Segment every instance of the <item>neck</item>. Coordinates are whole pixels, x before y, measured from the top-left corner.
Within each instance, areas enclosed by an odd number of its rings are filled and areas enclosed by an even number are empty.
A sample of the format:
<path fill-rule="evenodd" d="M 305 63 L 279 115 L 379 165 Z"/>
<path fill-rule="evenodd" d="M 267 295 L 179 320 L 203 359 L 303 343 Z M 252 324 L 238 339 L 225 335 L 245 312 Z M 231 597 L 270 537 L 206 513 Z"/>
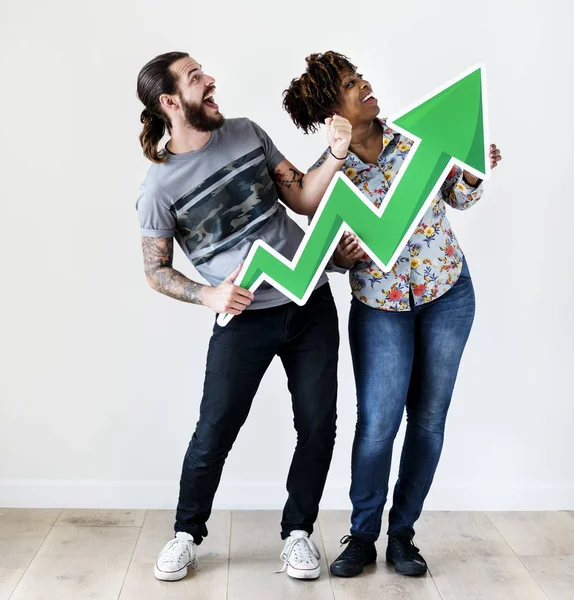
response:
<path fill-rule="evenodd" d="M 202 148 L 211 138 L 212 132 L 201 132 L 189 127 L 180 124 L 172 126 L 171 137 L 166 146 L 168 150 L 174 154 L 181 154 L 191 152 Z"/>
<path fill-rule="evenodd" d="M 353 124 L 351 141 L 350 146 L 350 150 L 358 156 L 365 155 L 369 156 L 375 153 L 378 155 L 382 149 L 382 141 L 381 128 L 379 124 L 376 120 L 372 120 L 365 123 L 359 124 Z"/>

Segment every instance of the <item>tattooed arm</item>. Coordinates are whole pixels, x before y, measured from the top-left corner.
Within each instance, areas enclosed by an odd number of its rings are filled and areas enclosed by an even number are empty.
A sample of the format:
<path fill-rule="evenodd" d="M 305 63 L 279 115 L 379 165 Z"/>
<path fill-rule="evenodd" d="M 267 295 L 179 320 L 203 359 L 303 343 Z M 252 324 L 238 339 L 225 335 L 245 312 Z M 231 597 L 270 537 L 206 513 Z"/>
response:
<path fill-rule="evenodd" d="M 196 304 L 202 304 L 200 297 L 200 291 L 205 286 L 189 279 L 172 267 L 173 257 L 173 238 L 157 237 L 142 237 L 142 246 L 144 258 L 144 268 L 147 281 L 154 290 L 179 300 Z"/>
<path fill-rule="evenodd" d="M 172 267 L 173 259 L 173 238 L 159 237 L 142 237 L 142 246 L 144 258 L 144 268 L 147 281 L 154 290 L 181 301 L 208 306 L 218 313 L 226 313 L 238 315 L 250 304 L 253 298 L 253 294 L 247 290 L 234 285 L 233 281 L 241 269 L 241 265 L 218 286 L 214 287 L 194 282 Z"/>
<path fill-rule="evenodd" d="M 280 199 L 296 213 L 309 216 L 314 215 L 323 196 L 336 172 L 339 171 L 344 162 L 331 156 L 320 166 L 304 175 L 285 158 L 273 171 L 272 174 Z"/>
<path fill-rule="evenodd" d="M 296 213 L 310 216 L 314 215 L 323 196 L 336 172 L 340 170 L 344 164 L 351 139 L 352 128 L 350 122 L 339 116 L 335 116 L 326 120 L 329 145 L 333 152 L 329 154 L 321 166 L 304 175 L 285 158 L 273 171 L 272 175 L 281 200 Z"/>

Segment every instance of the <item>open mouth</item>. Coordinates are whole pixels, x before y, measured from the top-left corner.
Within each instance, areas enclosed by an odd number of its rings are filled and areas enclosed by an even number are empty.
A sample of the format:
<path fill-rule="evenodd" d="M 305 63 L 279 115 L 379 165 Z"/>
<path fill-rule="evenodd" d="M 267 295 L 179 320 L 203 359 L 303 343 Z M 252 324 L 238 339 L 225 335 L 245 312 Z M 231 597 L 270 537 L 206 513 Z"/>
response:
<path fill-rule="evenodd" d="M 375 104 L 377 103 L 377 99 L 373 96 L 372 92 L 369 92 L 361 101 L 361 103 L 371 104 Z"/>
<path fill-rule="evenodd" d="M 213 93 L 208 96 L 204 98 L 204 104 L 208 107 L 216 110 L 220 107 L 215 103 L 214 98 L 214 93 Z"/>

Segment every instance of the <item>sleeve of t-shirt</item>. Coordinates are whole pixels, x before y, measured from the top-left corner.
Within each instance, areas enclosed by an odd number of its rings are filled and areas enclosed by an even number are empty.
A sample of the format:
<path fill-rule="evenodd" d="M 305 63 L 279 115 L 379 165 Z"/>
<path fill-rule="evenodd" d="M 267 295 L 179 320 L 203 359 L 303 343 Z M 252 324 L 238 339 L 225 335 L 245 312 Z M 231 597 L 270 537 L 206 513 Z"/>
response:
<path fill-rule="evenodd" d="M 145 181 L 140 188 L 140 195 L 136 203 L 140 224 L 140 232 L 143 237 L 173 237 L 176 232 L 176 221 L 175 216 L 171 210 L 169 201 L 158 187 Z"/>
<path fill-rule="evenodd" d="M 266 160 L 267 167 L 269 171 L 273 171 L 285 158 L 283 154 L 279 151 L 267 133 L 255 122 L 251 121 L 251 123 L 262 145 Z"/>

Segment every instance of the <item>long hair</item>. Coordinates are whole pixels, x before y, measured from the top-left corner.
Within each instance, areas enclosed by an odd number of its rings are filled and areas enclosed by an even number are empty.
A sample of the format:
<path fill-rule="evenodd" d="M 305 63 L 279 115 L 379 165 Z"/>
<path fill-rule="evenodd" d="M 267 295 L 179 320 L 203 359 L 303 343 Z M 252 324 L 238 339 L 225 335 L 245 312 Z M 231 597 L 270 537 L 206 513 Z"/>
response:
<path fill-rule="evenodd" d="M 138 74 L 137 83 L 137 96 L 145 107 L 140 116 L 140 120 L 143 125 L 143 129 L 139 136 L 139 140 L 145 156 L 152 162 L 161 163 L 168 159 L 163 150 L 159 152 L 158 145 L 166 131 L 170 131 L 170 121 L 162 109 L 159 99 L 162 94 L 174 94 L 178 93 L 177 78 L 170 69 L 171 65 L 178 60 L 188 57 L 189 54 L 182 52 L 169 52 L 155 57 L 144 66 Z"/>
<path fill-rule="evenodd" d="M 306 58 L 307 66 L 305 73 L 291 81 L 289 88 L 284 91 L 283 106 L 297 127 L 302 129 L 306 133 L 318 131 L 319 125 L 327 118 L 333 116 L 340 104 L 341 92 L 341 74 L 346 71 L 353 73 L 357 71 L 355 67 L 346 56 L 333 51 L 312 54 Z"/>

